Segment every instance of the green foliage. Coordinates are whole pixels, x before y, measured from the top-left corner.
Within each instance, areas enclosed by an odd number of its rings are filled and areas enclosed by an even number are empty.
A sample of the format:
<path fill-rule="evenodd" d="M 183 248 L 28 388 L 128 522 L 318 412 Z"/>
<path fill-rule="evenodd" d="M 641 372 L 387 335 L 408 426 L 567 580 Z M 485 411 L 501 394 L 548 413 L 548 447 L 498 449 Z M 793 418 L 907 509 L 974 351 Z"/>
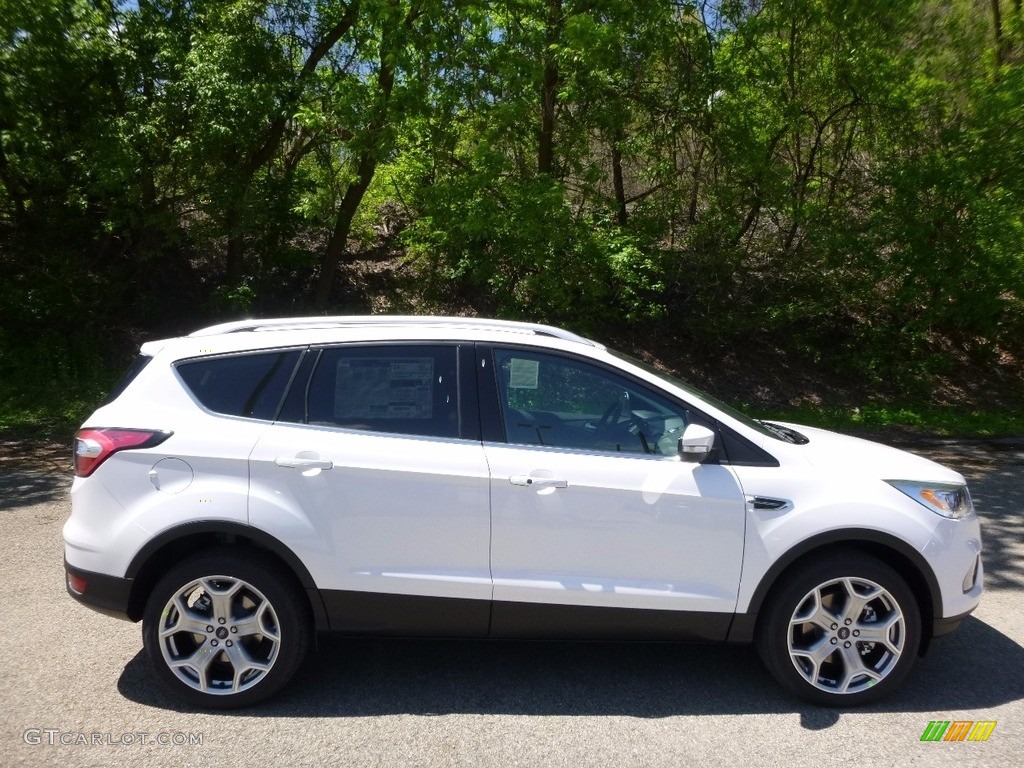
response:
<path fill-rule="evenodd" d="M 412 304 L 555 321 L 581 328 L 647 328 L 672 317 L 691 347 L 712 350 L 739 340 L 782 347 L 834 372 L 926 400 L 932 378 L 949 374 L 953 359 L 985 363 L 1024 353 L 1024 156 L 1024 19 L 1017 3 L 964 0 L 788 0 L 781 2 L 666 3 L 662 0 L 347 0 L 114 0 L 0 0 L 0 322 L 8 361 L 31 359 L 32 340 L 53 337 L 70 367 L 32 377 L 48 381 L 86 374 L 75 350 L 103 337 L 128 345 L 133 332 L 186 330 L 200 322 L 247 313 L 337 310 L 339 262 L 400 253 L 419 280 Z M 992 9 L 1002 10 L 997 38 Z"/>
<path fill-rule="evenodd" d="M 600 319 L 612 296 L 612 268 L 594 236 L 594 228 L 576 220 L 560 186 L 547 177 L 524 180 L 499 179 L 485 186 L 479 177 L 458 176 L 444 181 L 435 180 L 421 201 L 422 211 L 406 232 L 405 239 L 411 259 L 422 259 L 421 267 L 434 293 L 455 289 L 458 294 L 484 297 L 496 314 L 507 317 L 537 317 L 552 321 L 563 320 L 572 315 L 582 326 Z"/>
<path fill-rule="evenodd" d="M 216 310 L 223 313 L 247 313 L 251 311 L 257 297 L 256 292 L 248 282 L 235 286 L 222 285 L 217 288 L 211 298 L 211 302 Z"/>
<path fill-rule="evenodd" d="M 14 338 L 8 333 L 0 331 L 0 368 L 4 373 L 0 378 L 0 433 L 65 438 L 73 432 L 109 391 L 127 364 L 117 355 L 113 355 L 105 340 L 96 339 L 90 344 L 52 332 L 28 340 Z"/>

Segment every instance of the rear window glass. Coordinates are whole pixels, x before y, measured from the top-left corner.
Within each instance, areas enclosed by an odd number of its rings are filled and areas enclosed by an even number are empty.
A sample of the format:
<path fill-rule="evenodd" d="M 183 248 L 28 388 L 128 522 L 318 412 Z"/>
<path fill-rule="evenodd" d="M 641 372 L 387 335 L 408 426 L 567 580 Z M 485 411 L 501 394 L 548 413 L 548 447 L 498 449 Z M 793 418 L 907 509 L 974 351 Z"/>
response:
<path fill-rule="evenodd" d="M 203 406 L 216 413 L 268 420 L 275 419 L 293 371 L 300 356 L 300 350 L 286 351 L 201 359 L 177 364 L 177 370 L 188 389 Z"/>

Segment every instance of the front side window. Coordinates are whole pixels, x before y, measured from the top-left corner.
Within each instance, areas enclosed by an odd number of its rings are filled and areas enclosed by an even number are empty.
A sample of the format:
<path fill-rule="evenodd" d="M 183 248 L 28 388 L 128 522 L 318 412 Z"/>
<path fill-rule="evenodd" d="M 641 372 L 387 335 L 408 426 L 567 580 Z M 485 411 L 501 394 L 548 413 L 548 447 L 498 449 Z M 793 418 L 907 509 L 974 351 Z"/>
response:
<path fill-rule="evenodd" d="M 686 409 L 655 392 L 611 371 L 578 359 L 527 350 L 495 349 L 495 359 L 500 403 L 507 441 L 512 443 L 638 454 L 675 455 L 679 438 L 691 418 Z"/>
<path fill-rule="evenodd" d="M 452 346 L 382 345 L 370 347 L 348 347 L 323 350 L 313 373 L 307 401 L 307 423 L 371 431 L 441 437 L 459 437 L 456 347 Z"/>

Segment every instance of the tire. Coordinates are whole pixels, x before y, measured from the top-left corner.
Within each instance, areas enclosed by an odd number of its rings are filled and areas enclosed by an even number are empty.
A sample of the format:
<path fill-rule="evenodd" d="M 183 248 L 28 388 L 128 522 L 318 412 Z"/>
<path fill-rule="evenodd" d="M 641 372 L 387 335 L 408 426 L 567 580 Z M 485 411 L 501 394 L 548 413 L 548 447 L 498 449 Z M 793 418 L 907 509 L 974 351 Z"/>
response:
<path fill-rule="evenodd" d="M 782 685 L 805 700 L 824 706 L 858 706 L 879 700 L 898 688 L 911 669 L 919 649 L 922 635 L 920 608 L 905 580 L 893 569 L 876 558 L 858 552 L 846 551 L 799 563 L 790 569 L 772 592 L 761 613 L 755 641 L 765 666 Z"/>
<path fill-rule="evenodd" d="M 311 638 L 311 617 L 306 597 L 290 574 L 273 561 L 252 550 L 223 548 L 202 552 L 173 567 L 156 585 L 149 596 L 143 619 L 143 644 L 157 678 L 168 691 L 190 704 L 207 709 L 228 709 L 253 705 L 275 694 L 286 685 L 305 657 Z"/>

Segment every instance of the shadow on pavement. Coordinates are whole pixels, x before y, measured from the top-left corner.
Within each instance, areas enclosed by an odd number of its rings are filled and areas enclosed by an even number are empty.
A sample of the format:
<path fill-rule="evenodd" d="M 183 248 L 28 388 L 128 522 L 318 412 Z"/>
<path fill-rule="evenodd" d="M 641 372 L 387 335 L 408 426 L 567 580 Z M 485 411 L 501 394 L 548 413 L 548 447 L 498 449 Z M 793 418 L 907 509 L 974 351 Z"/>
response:
<path fill-rule="evenodd" d="M 0 472 L 0 511 L 15 509 L 58 500 L 67 495 L 71 481 L 68 473 L 58 473 L 20 470 Z"/>
<path fill-rule="evenodd" d="M 1022 553 L 1021 543 L 1024 539 L 1024 486 L 1021 482 L 1022 467 L 1009 464 L 999 464 L 982 471 L 968 473 L 968 479 L 977 510 L 982 519 L 982 530 L 983 560 L 985 567 L 985 584 L 987 589 L 1003 589 L 1024 590 L 1024 557 Z"/>
<path fill-rule="evenodd" d="M 762 667 L 752 647 L 671 644 L 577 643 L 521 643 L 488 641 L 384 640 L 324 638 L 288 687 L 274 699 L 253 708 L 225 713 L 232 716 L 287 717 L 361 717 L 402 714 L 423 716 L 457 714 L 553 716 L 624 716 L 646 718 L 709 714 L 799 713 L 804 728 L 817 731 L 833 726 L 844 712 L 804 704 L 787 696 Z M 881 703 L 856 710 L 863 712 L 928 712 L 990 708 L 1024 698 L 1024 648 L 977 619 L 968 618 L 954 635 L 935 641 L 926 659 L 920 659 L 901 691 Z M 142 651 L 127 664 L 117 686 L 122 695 L 133 701 L 158 708 L 191 711 L 168 697 L 152 678 Z"/>

